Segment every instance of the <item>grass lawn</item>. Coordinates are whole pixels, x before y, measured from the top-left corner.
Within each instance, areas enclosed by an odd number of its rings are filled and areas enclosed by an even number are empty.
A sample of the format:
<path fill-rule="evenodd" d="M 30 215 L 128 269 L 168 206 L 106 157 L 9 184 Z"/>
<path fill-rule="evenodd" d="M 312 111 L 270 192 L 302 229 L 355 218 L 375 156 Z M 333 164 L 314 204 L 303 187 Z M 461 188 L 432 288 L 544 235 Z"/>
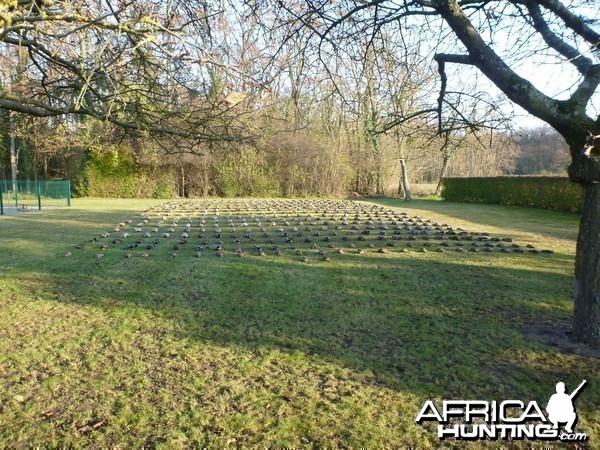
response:
<path fill-rule="evenodd" d="M 558 380 L 566 382 L 568 392 L 586 378 L 589 382 L 576 401 L 579 420 L 576 431 L 588 433 L 588 441 L 582 446 L 597 447 L 600 436 L 600 364 L 596 350 L 568 343 L 564 337 L 572 312 L 572 275 L 578 219 L 575 215 L 523 208 L 424 201 L 379 200 L 375 203 L 473 231 L 493 233 L 556 251 L 552 254 L 398 252 L 332 255 L 331 262 L 300 263 L 296 255 L 237 258 L 233 256 L 171 257 L 168 247 L 157 249 L 147 258 L 123 258 L 124 250 L 111 249 L 103 259 L 95 259 L 96 249 L 75 250 L 74 245 L 111 230 L 119 222 L 160 201 L 75 199 L 71 208 L 0 216 L 0 447 L 168 448 L 191 447 L 285 447 L 370 448 L 505 447 L 508 442 L 440 443 L 433 427 L 415 424 L 415 418 L 426 399 L 535 400 L 544 408 Z M 552 448 L 553 442 L 509 443 L 517 447 Z"/>

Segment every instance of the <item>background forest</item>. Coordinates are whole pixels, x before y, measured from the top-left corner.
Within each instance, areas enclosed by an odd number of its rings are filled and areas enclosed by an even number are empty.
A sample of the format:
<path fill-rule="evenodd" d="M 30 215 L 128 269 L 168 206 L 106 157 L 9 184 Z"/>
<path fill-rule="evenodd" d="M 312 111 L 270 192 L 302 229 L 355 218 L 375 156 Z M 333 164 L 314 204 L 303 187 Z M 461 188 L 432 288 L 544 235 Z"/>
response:
<path fill-rule="evenodd" d="M 340 196 L 355 192 L 361 195 L 403 195 L 400 147 L 394 136 L 382 136 L 380 151 L 376 154 L 363 143 L 355 124 L 333 124 L 318 120 L 323 111 L 315 111 L 315 121 L 302 129 L 267 133 L 254 143 L 222 143 L 218 146 L 200 145 L 191 152 L 167 152 L 153 138 L 127 135 L 112 125 L 92 120 L 82 123 L 32 118 L 19 118 L 15 142 L 19 179 L 30 180 L 72 179 L 76 195 L 100 197 L 143 197 L 166 198 L 182 196 Z M 481 137 L 469 136 L 455 143 L 446 173 L 450 177 L 542 174 L 565 175 L 569 154 L 563 139 L 547 126 L 512 133 L 489 130 Z M 406 168 L 413 192 L 418 195 L 433 193 L 437 186 L 444 162 L 444 142 L 439 138 L 431 138 L 435 131 L 425 129 L 408 137 L 403 145 Z M 10 179 L 10 142 L 5 112 L 2 145 L 0 149 L 0 178 Z"/>
<path fill-rule="evenodd" d="M 71 179 L 77 195 L 104 197 L 143 197 L 166 198 L 177 196 L 338 196 L 355 192 L 361 195 L 402 195 L 401 149 L 394 136 L 382 136 L 380 149 L 376 153 L 364 145 L 355 124 L 348 123 L 332 125 L 318 120 L 323 111 L 316 110 L 315 121 L 302 129 L 267 133 L 254 143 L 222 143 L 218 146 L 200 145 L 191 152 L 167 152 L 153 138 L 127 135 L 112 125 L 92 120 L 80 123 L 34 118 L 17 118 L 15 145 L 19 179 L 35 180 Z M 512 133 L 489 130 L 480 140 L 472 135 L 456 143 L 447 169 L 447 176 L 481 176 L 541 174 L 564 175 L 569 158 L 568 147 L 557 133 L 545 126 Z M 436 131 L 424 129 L 421 133 L 406 138 L 402 149 L 408 175 L 414 194 L 432 194 L 439 180 L 444 161 L 444 142 L 438 138 L 430 138 Z M 4 116 L 0 154 L 0 178 L 10 179 L 11 170 L 7 121 Z"/>

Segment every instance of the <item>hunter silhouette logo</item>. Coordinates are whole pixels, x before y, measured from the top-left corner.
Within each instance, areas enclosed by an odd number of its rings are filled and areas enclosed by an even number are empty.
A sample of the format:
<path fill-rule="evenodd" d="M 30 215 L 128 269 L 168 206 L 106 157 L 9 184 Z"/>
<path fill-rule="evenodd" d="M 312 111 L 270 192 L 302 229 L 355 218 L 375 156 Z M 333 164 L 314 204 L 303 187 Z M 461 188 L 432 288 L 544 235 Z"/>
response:
<path fill-rule="evenodd" d="M 577 417 L 573 403 L 573 400 L 586 383 L 586 379 L 569 395 L 565 393 L 565 385 L 562 381 L 556 384 L 556 394 L 552 395 L 546 408 L 550 422 L 553 424 L 553 429 L 559 429 L 559 423 L 566 423 L 565 430 L 568 433 L 572 434 L 574 425 L 577 420 Z"/>
<path fill-rule="evenodd" d="M 574 433 L 577 416 L 573 402 L 586 383 L 585 379 L 577 388 L 567 395 L 564 382 L 556 383 L 556 393 L 551 396 L 546 407 L 546 416 L 536 401 L 505 400 L 501 402 L 476 400 L 444 400 L 440 408 L 430 400 L 425 403 L 416 419 L 419 424 L 425 421 L 433 421 L 438 422 L 437 432 L 440 439 L 451 438 L 468 440 L 489 439 L 495 440 L 502 439 L 522 440 L 526 438 L 530 439 L 572 441 L 587 441 L 587 433 Z M 564 431 L 560 432 L 562 423 Z"/>

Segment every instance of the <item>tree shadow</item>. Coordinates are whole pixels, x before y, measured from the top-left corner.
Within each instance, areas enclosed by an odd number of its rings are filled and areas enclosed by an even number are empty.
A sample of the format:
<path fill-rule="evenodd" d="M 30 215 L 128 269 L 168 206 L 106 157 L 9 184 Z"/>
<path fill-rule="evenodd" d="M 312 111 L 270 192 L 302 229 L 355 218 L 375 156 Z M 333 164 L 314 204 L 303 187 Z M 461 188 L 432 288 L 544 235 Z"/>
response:
<path fill-rule="evenodd" d="M 348 255 L 329 266 L 321 262 L 302 264 L 294 257 L 266 258 L 205 257 L 197 260 L 189 254 L 174 260 L 165 255 L 144 259 L 122 260 L 119 256 L 101 261 L 77 261 L 78 280 L 66 266 L 52 272 L 53 290 L 61 293 L 59 300 L 79 303 L 109 310 L 131 304 L 138 308 L 151 309 L 156 316 L 177 323 L 175 337 L 226 346 L 244 347 L 252 351 L 262 349 L 302 353 L 360 371 L 372 373 L 380 385 L 430 396 L 465 397 L 472 391 L 495 393 L 498 373 L 496 367 L 511 350 L 540 349 L 539 344 L 526 340 L 519 327 L 528 320 L 542 320 L 548 314 L 548 302 L 563 308 L 556 296 L 539 296 L 539 284 L 568 291 L 571 277 L 551 272 L 490 267 L 427 259 L 400 259 L 366 255 Z"/>
<path fill-rule="evenodd" d="M 170 257 L 170 246 L 154 250 L 148 258 L 140 258 L 141 248 L 133 250 L 133 258 L 124 259 L 122 247 L 111 248 L 101 260 L 95 259 L 99 244 L 90 245 L 69 258 L 57 257 L 64 251 L 65 231 L 74 243 L 86 239 L 128 215 L 130 211 L 80 212 L 74 225 L 71 218 L 49 230 L 48 223 L 39 223 L 40 238 L 23 233 L 23 246 L 13 256 L 0 254 L 2 264 L 10 260 L 16 271 L 7 274 L 39 286 L 38 296 L 55 301 L 80 304 L 113 313 L 126 309 L 133 316 L 138 311 L 151 311 L 154 316 L 177 324 L 169 333 L 176 339 L 244 348 L 251 352 L 274 351 L 288 353 L 300 352 L 317 361 L 326 361 L 371 374 L 373 382 L 395 390 L 407 391 L 428 397 L 470 398 L 473 391 L 489 398 L 511 397 L 526 376 L 547 386 L 554 374 L 541 375 L 525 369 L 522 377 L 509 372 L 512 356 L 534 352 L 549 353 L 552 347 L 527 338 L 522 328 L 532 321 L 567 319 L 571 314 L 571 277 L 556 269 L 572 258 L 568 255 L 441 254 L 399 253 L 394 248 L 382 256 L 369 249 L 366 254 L 331 255 L 332 263 L 322 262 L 316 251 L 306 251 L 311 263 L 304 263 L 289 251 L 283 256 L 237 258 L 231 252 L 218 259 L 210 253 L 195 259 L 193 245 L 182 250 L 177 258 Z M 588 366 L 594 361 L 585 356 L 576 356 Z M 510 261 L 519 261 L 519 268 L 511 267 Z M 529 383 L 527 389 L 537 389 Z"/>

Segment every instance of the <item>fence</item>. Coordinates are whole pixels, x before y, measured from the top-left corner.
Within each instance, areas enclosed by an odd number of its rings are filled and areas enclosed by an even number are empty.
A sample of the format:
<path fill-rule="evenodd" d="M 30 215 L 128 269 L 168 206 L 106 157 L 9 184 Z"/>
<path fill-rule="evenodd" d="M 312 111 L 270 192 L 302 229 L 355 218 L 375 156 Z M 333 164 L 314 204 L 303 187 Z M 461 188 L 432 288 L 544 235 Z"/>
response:
<path fill-rule="evenodd" d="M 9 181 L 11 180 L 0 180 L 0 215 L 10 212 L 20 212 L 32 209 L 36 209 L 40 210 L 44 207 L 70 206 L 71 200 L 71 188 L 69 180 L 63 181 L 47 181 L 25 180 Z"/>

